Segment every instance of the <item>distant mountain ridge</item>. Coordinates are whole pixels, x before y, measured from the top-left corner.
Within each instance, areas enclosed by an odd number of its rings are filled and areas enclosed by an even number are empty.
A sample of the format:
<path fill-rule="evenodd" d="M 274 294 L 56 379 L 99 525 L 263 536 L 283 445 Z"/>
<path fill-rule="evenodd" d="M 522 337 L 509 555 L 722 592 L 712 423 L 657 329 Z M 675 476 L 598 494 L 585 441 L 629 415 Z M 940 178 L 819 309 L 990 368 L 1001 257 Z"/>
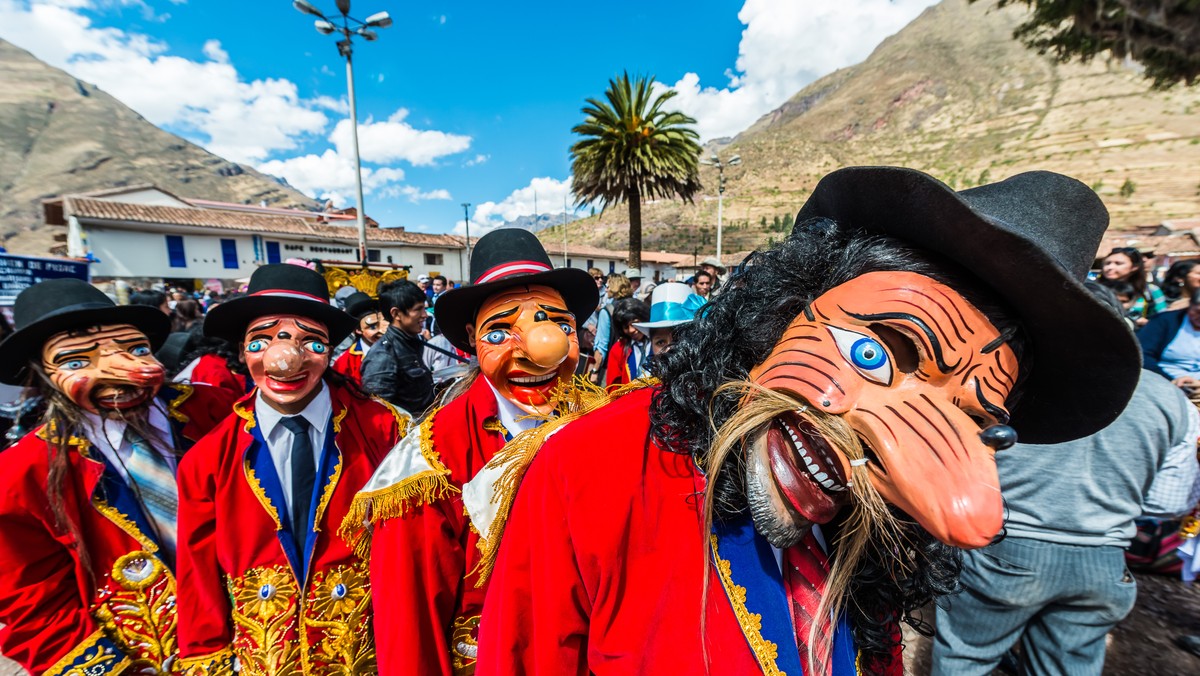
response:
<path fill-rule="evenodd" d="M 42 226 L 41 200 L 55 195 L 150 183 L 183 197 L 287 207 L 316 208 L 320 205 L 281 180 L 217 156 L 177 136 L 160 129 L 100 89 L 40 61 L 27 52 L 0 39 L 0 139 L 0 236 L 8 250 L 18 253 L 45 254 L 53 244 L 53 230 Z"/>
<path fill-rule="evenodd" d="M 727 185 L 724 202 L 725 253 L 749 249 L 784 236 L 784 216 L 794 216 L 819 178 L 842 165 L 903 165 L 924 170 L 960 189 L 1035 169 L 1048 169 L 1077 177 L 1097 190 L 1109 208 L 1114 229 L 1200 215 L 1200 87 L 1156 91 L 1133 69 L 1121 63 L 1060 64 L 1026 49 L 1011 36 L 1026 11 L 1017 7 L 997 9 L 987 0 L 970 5 L 964 0 L 943 0 L 885 41 L 862 63 L 836 71 L 811 84 L 732 139 L 708 144 L 724 157 L 740 154 L 742 165 L 726 169 Z M 706 191 L 691 204 L 662 200 L 643 206 L 644 246 L 647 250 L 710 251 L 715 248 L 717 172 L 706 166 L 700 173 Z M 627 243 L 627 210 L 623 204 L 569 226 L 571 240 L 619 249 Z"/>

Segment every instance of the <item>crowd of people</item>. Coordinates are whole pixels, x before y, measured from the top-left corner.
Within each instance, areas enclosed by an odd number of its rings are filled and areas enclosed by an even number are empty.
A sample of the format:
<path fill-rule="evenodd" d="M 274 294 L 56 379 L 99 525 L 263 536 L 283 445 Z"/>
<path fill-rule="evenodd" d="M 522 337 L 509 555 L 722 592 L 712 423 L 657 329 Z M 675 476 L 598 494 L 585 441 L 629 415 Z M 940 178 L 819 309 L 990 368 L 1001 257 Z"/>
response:
<path fill-rule="evenodd" d="M 1109 218 L 1102 202 L 1085 184 L 1051 172 L 1033 172 L 959 192 L 914 169 L 866 167 L 837 170 L 818 183 L 789 237 L 729 269 L 708 258 L 688 281 L 651 284 L 638 270 L 556 269 L 532 232 L 502 228 L 479 238 L 464 284 L 426 275 L 332 295 L 322 274 L 302 263 L 264 265 L 234 294 L 139 289 L 124 306 L 82 280 L 49 280 L 21 292 L 0 349 L 0 382 L 42 395 L 37 419 L 0 458 L 0 652 L 35 674 L 560 674 L 723 673 L 902 674 L 900 623 L 934 632 L 933 672 L 987 675 L 1010 659 L 1031 674 L 1100 674 L 1108 631 L 1130 611 L 1137 593 L 1128 563 L 1142 533 L 1175 531 L 1200 499 L 1200 264 L 1180 262 L 1153 284 L 1140 252 L 1121 248 L 1104 257 L 1097 282 L 1086 279 Z M 1193 539 L 1173 558 L 1175 575 L 1200 572 Z M 936 601 L 936 628 L 912 619 L 914 611 Z"/>

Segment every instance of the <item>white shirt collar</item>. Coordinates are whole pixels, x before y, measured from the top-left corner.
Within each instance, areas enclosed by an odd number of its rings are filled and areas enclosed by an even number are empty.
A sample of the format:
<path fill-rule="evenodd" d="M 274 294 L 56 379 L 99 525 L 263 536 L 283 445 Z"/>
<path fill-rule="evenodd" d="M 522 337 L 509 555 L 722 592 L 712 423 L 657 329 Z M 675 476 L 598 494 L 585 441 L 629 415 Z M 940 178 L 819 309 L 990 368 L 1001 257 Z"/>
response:
<path fill-rule="evenodd" d="M 322 380 L 320 387 L 320 391 L 299 414 L 307 421 L 312 429 L 318 430 L 323 434 L 327 424 L 332 414 L 332 402 L 328 387 Z M 284 417 L 290 417 L 278 411 L 266 402 L 260 389 L 256 392 L 255 405 L 255 415 L 257 423 L 261 426 L 261 433 L 264 439 L 268 438 Z"/>
<path fill-rule="evenodd" d="M 373 346 L 373 344 L 368 344 L 364 339 L 360 338 L 358 340 L 358 344 L 360 351 L 364 357 L 369 351 Z"/>
<path fill-rule="evenodd" d="M 116 456 L 123 443 L 127 424 L 124 420 L 105 418 L 96 413 L 83 411 L 83 424 L 92 445 L 105 454 Z M 151 401 L 148 417 L 148 421 L 152 428 L 162 436 L 160 440 L 150 440 L 154 446 L 161 447 L 163 443 L 172 444 L 172 433 L 170 424 L 164 411 L 162 403 L 155 399 Z"/>
<path fill-rule="evenodd" d="M 500 420 L 501 424 L 514 436 L 522 432 L 538 426 L 543 421 L 536 419 L 528 418 L 529 413 L 501 395 L 488 378 L 484 377 L 484 379 L 490 387 L 497 402 Z"/>

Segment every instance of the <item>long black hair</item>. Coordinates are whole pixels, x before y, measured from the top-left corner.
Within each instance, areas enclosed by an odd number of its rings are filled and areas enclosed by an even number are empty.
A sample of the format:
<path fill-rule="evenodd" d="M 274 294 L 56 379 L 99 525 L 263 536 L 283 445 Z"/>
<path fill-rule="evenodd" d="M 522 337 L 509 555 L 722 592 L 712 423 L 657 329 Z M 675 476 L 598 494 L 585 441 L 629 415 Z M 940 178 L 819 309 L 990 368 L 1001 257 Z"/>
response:
<path fill-rule="evenodd" d="M 814 300 L 827 290 L 871 271 L 912 271 L 949 285 L 985 314 L 1021 359 L 1023 344 L 1019 323 L 971 275 L 956 265 L 891 237 L 872 234 L 825 219 L 813 219 L 797 224 L 791 237 L 771 249 L 754 253 L 737 269 L 713 300 L 698 313 L 696 320 L 677 329 L 674 347 L 649 365 L 662 384 L 651 405 L 652 434 L 664 448 L 693 456 L 702 468 L 717 431 L 737 409 L 742 395 L 736 391 L 716 392 L 722 384 L 747 379 L 751 369 L 767 357 L 789 324 Z M 849 587 L 854 602 L 847 606 L 865 668 L 888 664 L 899 639 L 895 629 L 901 619 L 921 630 L 928 629 L 912 619 L 911 612 L 935 598 L 954 591 L 961 568 L 961 551 L 934 539 L 907 516 L 893 509 L 910 545 L 908 573 L 896 576 L 895 553 L 881 547 L 868 551 L 855 570 Z M 732 453 L 727 461 L 738 466 L 716 476 L 714 518 L 722 521 L 745 517 L 747 504 L 742 453 Z M 836 521 L 828 527 L 835 532 L 840 524 Z"/>

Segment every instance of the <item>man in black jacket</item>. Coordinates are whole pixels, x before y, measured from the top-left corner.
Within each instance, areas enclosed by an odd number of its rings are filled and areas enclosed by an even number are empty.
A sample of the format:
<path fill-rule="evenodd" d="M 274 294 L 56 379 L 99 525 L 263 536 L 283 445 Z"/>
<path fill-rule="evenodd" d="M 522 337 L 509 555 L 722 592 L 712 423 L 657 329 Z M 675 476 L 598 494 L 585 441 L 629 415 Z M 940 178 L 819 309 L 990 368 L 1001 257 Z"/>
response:
<path fill-rule="evenodd" d="M 367 353 L 362 365 L 362 388 L 417 417 L 432 403 L 434 396 L 433 375 L 421 359 L 423 347 L 419 337 L 426 315 L 426 297 L 419 287 L 411 282 L 404 280 L 383 285 L 379 290 L 380 309 L 389 317 L 390 326 L 378 343 Z"/>

